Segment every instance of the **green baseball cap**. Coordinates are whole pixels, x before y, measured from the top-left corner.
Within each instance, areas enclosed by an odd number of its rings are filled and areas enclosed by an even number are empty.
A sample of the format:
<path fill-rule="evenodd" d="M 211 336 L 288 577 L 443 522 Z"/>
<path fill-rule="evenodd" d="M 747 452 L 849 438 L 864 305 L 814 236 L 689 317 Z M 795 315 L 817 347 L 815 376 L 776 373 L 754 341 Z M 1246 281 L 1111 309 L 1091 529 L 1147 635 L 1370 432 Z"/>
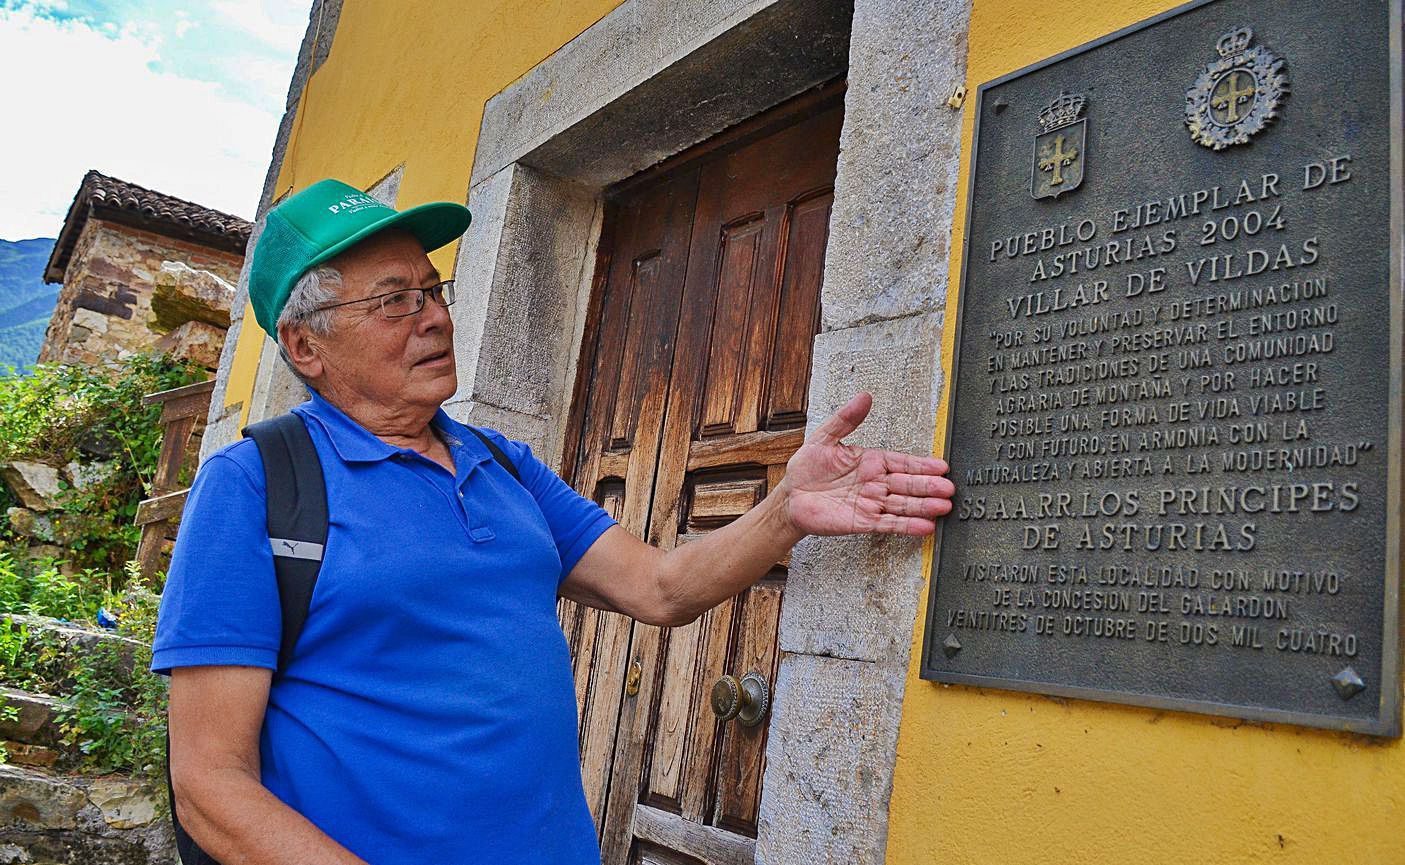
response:
<path fill-rule="evenodd" d="M 264 227 L 254 250 L 249 275 L 249 296 L 259 327 L 276 338 L 276 324 L 297 280 L 310 268 L 325 262 L 379 231 L 394 228 L 410 232 L 428 253 L 458 239 L 470 225 L 471 215 L 465 206 L 451 202 L 434 202 L 398 212 L 365 192 L 339 180 L 325 178 L 281 202 L 267 213 Z"/>

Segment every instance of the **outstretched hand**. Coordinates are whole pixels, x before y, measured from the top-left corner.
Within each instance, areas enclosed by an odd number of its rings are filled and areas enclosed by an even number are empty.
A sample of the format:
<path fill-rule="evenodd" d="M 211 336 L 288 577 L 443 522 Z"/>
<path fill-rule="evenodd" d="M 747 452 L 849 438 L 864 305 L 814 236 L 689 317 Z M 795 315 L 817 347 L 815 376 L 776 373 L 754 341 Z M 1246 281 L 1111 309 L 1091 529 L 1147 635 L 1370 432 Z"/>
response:
<path fill-rule="evenodd" d="M 798 533 L 832 535 L 874 532 L 924 536 L 935 531 L 935 519 L 950 513 L 955 487 L 944 475 L 949 470 L 945 460 L 843 444 L 842 440 L 863 422 L 872 407 L 872 395 L 862 391 L 820 425 L 789 461 L 782 486 L 787 489 L 786 514 Z"/>

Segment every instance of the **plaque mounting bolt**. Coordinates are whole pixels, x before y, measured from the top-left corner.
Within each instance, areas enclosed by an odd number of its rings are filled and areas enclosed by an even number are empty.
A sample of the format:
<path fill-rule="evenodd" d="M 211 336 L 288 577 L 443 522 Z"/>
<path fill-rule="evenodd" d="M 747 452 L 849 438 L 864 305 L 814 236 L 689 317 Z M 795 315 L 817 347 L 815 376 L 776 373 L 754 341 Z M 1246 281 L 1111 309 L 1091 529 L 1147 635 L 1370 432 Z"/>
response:
<path fill-rule="evenodd" d="M 957 638 L 955 634 L 950 634 L 943 643 L 943 651 L 947 658 L 952 658 L 962 650 L 962 645 Z"/>
<path fill-rule="evenodd" d="M 1331 683 L 1342 700 L 1348 700 L 1365 689 L 1365 684 L 1353 667 L 1348 666 L 1330 678 Z"/>
<path fill-rule="evenodd" d="M 946 106 L 954 110 L 959 110 L 963 106 L 967 93 L 967 89 L 964 84 L 957 84 L 946 102 Z"/>

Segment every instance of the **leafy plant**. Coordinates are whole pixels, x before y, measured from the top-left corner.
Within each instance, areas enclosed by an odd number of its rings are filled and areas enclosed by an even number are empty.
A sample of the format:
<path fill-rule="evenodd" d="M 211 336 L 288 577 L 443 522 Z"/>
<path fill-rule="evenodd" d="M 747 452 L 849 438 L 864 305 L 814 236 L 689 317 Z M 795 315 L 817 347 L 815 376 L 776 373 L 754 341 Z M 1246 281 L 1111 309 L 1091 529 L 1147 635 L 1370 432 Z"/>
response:
<path fill-rule="evenodd" d="M 75 461 L 100 463 L 105 467 L 80 488 L 63 484 L 61 508 L 53 516 L 56 534 L 63 534 L 75 565 L 117 572 L 132 555 L 141 532 L 132 524 L 138 504 L 149 493 L 160 450 L 160 406 L 142 404 L 145 395 L 193 383 L 206 376 L 203 368 L 162 354 L 135 354 L 118 363 L 83 365 L 40 364 L 28 375 L 0 378 L 0 460 L 26 459 L 61 466 Z"/>
<path fill-rule="evenodd" d="M 59 692 L 70 675 L 63 662 L 62 644 L 53 635 L 41 630 L 32 630 L 23 622 L 7 615 L 0 617 L 0 683 L 18 689 L 49 693 Z"/>
<path fill-rule="evenodd" d="M 27 582 L 17 561 L 15 556 L 7 552 L 0 552 L 0 611 L 18 611 L 27 594 Z"/>
<path fill-rule="evenodd" d="M 99 606 L 114 591 L 114 579 L 108 572 L 89 567 L 75 572 L 67 572 L 63 562 L 51 558 L 24 559 L 11 552 L 0 553 L 0 612 L 17 612 L 73 621 L 93 620 L 96 616 Z M 124 582 L 130 577 L 125 569 L 118 579 Z"/>
<path fill-rule="evenodd" d="M 68 706 L 59 712 L 59 720 L 68 744 L 77 746 L 83 754 L 86 767 L 101 772 L 125 771 L 153 778 L 164 769 L 166 724 L 166 688 L 164 680 L 146 671 L 151 661 L 149 648 L 133 648 L 130 655 L 114 642 L 106 641 L 99 645 L 75 671 Z"/>
<path fill-rule="evenodd" d="M 0 560 L 0 590 L 7 586 L 19 609 L 53 617 L 55 611 L 65 611 L 77 626 L 93 627 L 91 620 L 99 602 L 119 621 L 118 632 L 131 640 L 100 639 L 87 650 L 88 642 L 60 636 L 48 627 L 35 627 L 12 615 L 0 616 L 0 682 L 15 688 L 61 696 L 66 703 L 56 716 L 65 742 L 82 753 L 82 768 L 100 772 L 123 772 L 154 779 L 164 770 L 166 693 L 165 679 L 148 672 L 160 597 L 140 579 L 139 565 L 129 561 L 118 575 L 88 569 L 67 576 L 51 561 L 27 573 L 9 557 Z M 0 699 L 0 719 L 8 713 Z"/>

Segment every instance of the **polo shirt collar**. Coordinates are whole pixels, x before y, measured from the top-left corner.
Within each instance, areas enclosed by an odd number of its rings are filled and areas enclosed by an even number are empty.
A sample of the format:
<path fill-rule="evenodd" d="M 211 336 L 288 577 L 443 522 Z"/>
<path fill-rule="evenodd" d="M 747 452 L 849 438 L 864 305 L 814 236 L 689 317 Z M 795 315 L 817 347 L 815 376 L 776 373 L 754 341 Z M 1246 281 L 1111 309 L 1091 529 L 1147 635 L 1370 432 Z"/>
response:
<path fill-rule="evenodd" d="M 314 420 L 321 426 L 340 459 L 347 463 L 383 461 L 402 453 L 411 453 L 410 449 L 396 447 L 381 440 L 315 391 L 309 388 L 309 400 L 295 407 L 294 411 Z M 479 439 L 440 408 L 431 422 L 440 431 L 451 451 L 460 474 L 466 475 L 474 466 L 493 458 L 491 453 Z"/>

